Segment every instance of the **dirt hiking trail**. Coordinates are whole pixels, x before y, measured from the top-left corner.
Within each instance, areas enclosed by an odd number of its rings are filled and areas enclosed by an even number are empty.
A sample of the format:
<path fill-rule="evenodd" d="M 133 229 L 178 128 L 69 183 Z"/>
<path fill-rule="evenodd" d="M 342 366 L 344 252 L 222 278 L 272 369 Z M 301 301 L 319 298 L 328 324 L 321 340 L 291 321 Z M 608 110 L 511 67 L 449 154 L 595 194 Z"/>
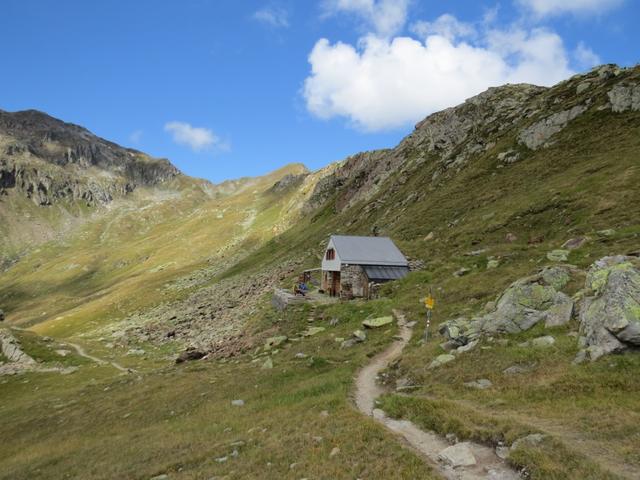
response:
<path fill-rule="evenodd" d="M 475 459 L 475 463 L 453 467 L 441 458 L 441 452 L 451 446 L 446 439 L 432 432 L 425 432 L 408 420 L 397 420 L 387 417 L 382 410 L 375 408 L 375 401 L 385 390 L 377 384 L 377 376 L 388 364 L 399 356 L 412 335 L 412 329 L 401 312 L 394 310 L 394 315 L 397 319 L 399 330 L 398 339 L 384 351 L 373 358 L 371 362 L 359 371 L 356 380 L 355 402 L 358 409 L 364 414 L 373 418 L 399 437 L 431 464 L 431 466 L 447 480 L 478 480 L 482 479 L 501 480 L 515 480 L 521 478 L 516 471 L 511 468 L 501 459 L 497 456 L 492 448 L 471 442 L 463 442 L 456 445 L 462 450 L 470 451 Z"/>

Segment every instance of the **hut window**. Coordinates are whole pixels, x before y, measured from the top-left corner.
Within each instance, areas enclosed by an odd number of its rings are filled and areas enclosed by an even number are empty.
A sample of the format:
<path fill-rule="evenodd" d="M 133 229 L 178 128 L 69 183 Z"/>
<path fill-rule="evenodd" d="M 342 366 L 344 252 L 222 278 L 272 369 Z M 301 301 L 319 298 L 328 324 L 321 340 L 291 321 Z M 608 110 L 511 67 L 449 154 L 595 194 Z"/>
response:
<path fill-rule="evenodd" d="M 335 259 L 335 251 L 333 248 L 326 250 L 326 260 L 331 260 Z"/>

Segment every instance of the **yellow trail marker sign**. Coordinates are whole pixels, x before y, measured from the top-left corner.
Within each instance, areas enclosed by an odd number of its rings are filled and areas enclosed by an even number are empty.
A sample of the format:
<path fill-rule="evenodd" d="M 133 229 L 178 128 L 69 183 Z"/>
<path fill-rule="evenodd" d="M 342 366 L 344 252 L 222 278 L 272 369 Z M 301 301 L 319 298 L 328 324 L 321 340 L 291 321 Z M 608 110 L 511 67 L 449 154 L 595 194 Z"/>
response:
<path fill-rule="evenodd" d="M 430 310 L 433 310 L 435 305 L 435 300 L 430 294 L 429 296 L 425 298 L 424 303 L 425 303 L 425 307 Z"/>

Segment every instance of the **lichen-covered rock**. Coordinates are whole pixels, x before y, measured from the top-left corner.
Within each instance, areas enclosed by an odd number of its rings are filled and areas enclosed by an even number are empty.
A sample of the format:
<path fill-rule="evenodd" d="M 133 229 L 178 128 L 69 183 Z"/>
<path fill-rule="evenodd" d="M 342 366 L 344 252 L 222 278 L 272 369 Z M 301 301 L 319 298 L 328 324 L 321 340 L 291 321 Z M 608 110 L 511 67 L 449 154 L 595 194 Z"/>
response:
<path fill-rule="evenodd" d="M 516 281 L 506 289 L 496 302 L 491 304 L 488 313 L 481 317 L 476 317 L 470 320 L 462 316 L 445 322 L 440 325 L 439 332 L 449 341 L 461 347 L 477 340 L 484 334 L 509 333 L 516 333 L 527 330 L 543 320 L 548 327 L 563 325 L 570 321 L 573 314 L 574 304 L 573 300 L 561 291 L 571 279 L 569 267 L 561 266 L 545 267 L 536 274 Z M 457 352 L 462 351 L 458 347 Z"/>
<path fill-rule="evenodd" d="M 568 257 L 569 251 L 567 250 L 561 249 L 557 249 L 547 253 L 547 259 L 551 261 L 562 262 L 566 261 Z"/>
<path fill-rule="evenodd" d="M 522 131 L 519 136 L 519 141 L 532 150 L 536 150 L 546 144 L 552 136 L 564 129 L 568 123 L 586 111 L 587 107 L 583 105 L 577 105 L 568 110 L 555 113 L 535 123 Z"/>
<path fill-rule="evenodd" d="M 632 347 L 640 347 L 640 263 L 636 257 L 612 256 L 600 259 L 591 266 L 588 272 L 585 286 L 591 295 L 586 296 L 582 299 L 580 307 L 580 331 L 584 348 L 581 356 L 594 360 L 603 355 L 622 351 Z"/>
<path fill-rule="evenodd" d="M 287 341 L 289 337 L 285 336 L 276 336 L 274 337 L 270 337 L 266 339 L 265 344 L 265 349 L 269 349 L 277 347 L 281 345 Z"/>
<path fill-rule="evenodd" d="M 450 354 L 443 354 L 438 356 L 430 363 L 430 364 L 428 368 L 431 369 L 436 368 L 452 361 L 455 360 L 455 356 L 454 356 Z"/>
<path fill-rule="evenodd" d="M 362 322 L 362 325 L 367 328 L 376 328 L 388 325 L 393 322 L 393 316 L 385 316 L 381 317 L 372 319 L 367 319 Z"/>
<path fill-rule="evenodd" d="M 492 333 L 515 333 L 529 329 L 541 321 L 551 318 L 550 322 L 557 326 L 567 322 L 570 318 L 573 310 L 573 302 L 571 298 L 558 290 L 564 287 L 570 278 L 568 272 L 560 267 L 552 267 L 543 270 L 539 274 L 516 281 L 503 293 L 497 303 L 496 310 L 484 316 L 482 322 L 482 331 Z"/>

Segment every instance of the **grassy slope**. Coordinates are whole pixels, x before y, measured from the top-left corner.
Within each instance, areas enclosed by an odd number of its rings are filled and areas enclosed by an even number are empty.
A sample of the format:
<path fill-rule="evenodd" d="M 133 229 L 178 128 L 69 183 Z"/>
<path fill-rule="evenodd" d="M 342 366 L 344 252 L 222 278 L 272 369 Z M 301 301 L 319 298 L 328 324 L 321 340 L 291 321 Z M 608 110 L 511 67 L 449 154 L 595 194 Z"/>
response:
<path fill-rule="evenodd" d="M 11 439 L 0 452 L 0 478 L 15 479 L 60 478 L 122 478 L 145 479 L 164 472 L 177 479 L 211 478 L 214 474 L 231 478 L 435 478 L 422 460 L 406 450 L 371 420 L 364 419 L 351 406 L 348 398 L 354 370 L 391 338 L 393 330 L 374 332 L 367 343 L 350 350 L 340 350 L 332 336 L 347 336 L 359 323 L 357 315 L 347 315 L 343 305 L 328 307 L 324 321 L 317 320 L 331 332 L 292 344 L 273 357 L 275 366 L 272 370 L 259 369 L 264 358 L 253 364 L 247 356 L 236 363 L 205 362 L 164 368 L 142 375 L 117 376 L 106 366 L 89 366 L 70 376 L 33 374 L 1 380 L 0 399 L 3 438 Z M 290 334 L 306 329 L 305 312 L 299 310 L 280 320 L 270 312 L 265 313 L 263 329 L 275 321 L 283 332 Z M 359 306 L 366 313 L 389 311 L 387 301 Z M 344 319 L 337 327 L 329 327 L 328 319 L 335 315 Z M 215 459 L 230 455 L 236 447 L 239 455 L 219 464 Z M 302 351 L 315 359 L 296 360 L 294 354 Z M 244 399 L 244 407 L 231 406 L 232 399 Z M 337 456 L 329 456 L 334 447 L 341 449 Z M 243 446 L 233 447 L 235 441 L 245 441 Z"/>
<path fill-rule="evenodd" d="M 176 190 L 150 192 L 142 190 L 136 193 L 134 198 L 120 201 L 105 214 L 98 215 L 64 242 L 51 242 L 40 247 L 3 274 L 0 290 L 0 301 L 10 320 L 15 319 L 18 324 L 31 326 L 40 333 L 61 336 L 74 336 L 105 323 L 119 319 L 131 312 L 185 294 L 160 289 L 168 282 L 214 263 L 224 263 L 225 256 L 240 255 L 255 248 L 274 235 L 271 227 L 281 214 L 282 207 L 295 192 L 288 191 L 279 196 L 263 193 L 285 174 L 300 171 L 301 166 L 293 165 L 261 178 L 232 195 L 210 199 L 199 190 L 188 185 L 178 185 Z"/>

